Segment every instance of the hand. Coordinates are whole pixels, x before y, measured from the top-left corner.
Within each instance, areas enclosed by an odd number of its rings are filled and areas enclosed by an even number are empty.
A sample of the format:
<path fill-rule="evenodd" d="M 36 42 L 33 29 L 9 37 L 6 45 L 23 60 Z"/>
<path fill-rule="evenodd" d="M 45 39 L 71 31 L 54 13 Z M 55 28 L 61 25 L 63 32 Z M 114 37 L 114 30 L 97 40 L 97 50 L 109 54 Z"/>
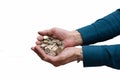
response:
<path fill-rule="evenodd" d="M 82 53 L 82 49 L 81 48 L 69 47 L 66 48 L 60 53 L 56 56 L 51 56 L 46 54 L 42 48 L 41 49 L 39 45 L 37 45 L 31 49 L 37 53 L 37 54 L 41 59 L 50 63 L 57 67 L 58 66 L 66 64 L 73 61 L 77 60 L 78 55 L 81 61 L 83 58 Z"/>
<path fill-rule="evenodd" d="M 40 45 L 41 41 L 42 40 L 44 35 L 50 36 L 54 38 L 56 38 L 62 41 L 65 47 L 71 47 L 79 45 L 83 44 L 82 43 L 82 39 L 80 33 L 77 31 L 68 31 L 63 29 L 57 28 L 53 28 L 51 29 L 38 32 L 38 33 L 41 35 L 37 37 L 38 41 L 35 43 L 38 45 Z"/>

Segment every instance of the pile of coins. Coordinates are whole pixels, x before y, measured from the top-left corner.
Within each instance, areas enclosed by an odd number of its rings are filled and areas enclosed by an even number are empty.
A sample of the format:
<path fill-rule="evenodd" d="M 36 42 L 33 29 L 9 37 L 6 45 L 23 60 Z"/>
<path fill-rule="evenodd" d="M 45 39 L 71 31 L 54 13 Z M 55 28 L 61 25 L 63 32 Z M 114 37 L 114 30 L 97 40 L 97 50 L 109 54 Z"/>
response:
<path fill-rule="evenodd" d="M 64 46 L 62 42 L 63 41 L 61 41 L 57 39 L 51 38 L 53 37 L 44 36 L 41 44 L 41 48 L 45 51 L 45 53 L 49 55 L 54 56 L 58 55 L 64 48 Z"/>

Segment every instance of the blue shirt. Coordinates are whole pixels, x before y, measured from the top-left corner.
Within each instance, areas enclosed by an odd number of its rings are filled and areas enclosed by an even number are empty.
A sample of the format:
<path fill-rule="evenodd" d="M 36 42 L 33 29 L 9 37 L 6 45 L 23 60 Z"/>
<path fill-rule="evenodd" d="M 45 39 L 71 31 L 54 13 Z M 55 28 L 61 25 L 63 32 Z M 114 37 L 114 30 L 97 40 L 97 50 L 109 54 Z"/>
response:
<path fill-rule="evenodd" d="M 83 40 L 82 48 L 83 52 L 83 62 L 85 67 L 96 66 L 101 66 L 105 65 L 113 68 L 120 69 L 120 44 L 116 45 L 104 46 L 91 46 L 88 44 L 92 44 L 98 42 L 107 40 L 112 38 L 118 35 L 120 35 L 120 9 L 119 9 L 114 12 L 98 20 L 94 23 L 90 25 L 84 27 L 77 30 L 81 35 Z"/>

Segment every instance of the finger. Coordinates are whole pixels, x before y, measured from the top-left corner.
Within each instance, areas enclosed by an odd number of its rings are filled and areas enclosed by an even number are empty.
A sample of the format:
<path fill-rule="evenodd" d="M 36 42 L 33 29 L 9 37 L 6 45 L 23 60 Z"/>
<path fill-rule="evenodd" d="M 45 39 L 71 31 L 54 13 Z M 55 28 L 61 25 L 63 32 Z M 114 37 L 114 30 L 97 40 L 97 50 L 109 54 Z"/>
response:
<path fill-rule="evenodd" d="M 43 40 L 43 36 L 38 36 L 37 39 L 39 41 Z"/>
<path fill-rule="evenodd" d="M 63 64 L 62 63 L 62 62 L 60 57 L 58 56 L 48 56 L 47 59 L 43 59 L 46 61 L 52 64 L 57 67 Z"/>
<path fill-rule="evenodd" d="M 36 45 L 40 45 L 42 43 L 40 41 L 36 41 Z"/>
<path fill-rule="evenodd" d="M 46 55 L 48 56 L 44 58 L 44 60 L 53 64 L 54 64 L 60 61 L 60 57 L 58 56 L 54 56 Z"/>
<path fill-rule="evenodd" d="M 39 47 L 41 46 L 35 46 L 36 51 L 37 49 L 37 54 L 44 60 L 48 62 L 53 64 L 58 65 L 61 60 L 60 56 L 51 56 L 46 54 L 42 48 Z"/>
<path fill-rule="evenodd" d="M 40 31 L 37 33 L 43 36 L 46 35 L 50 36 L 53 35 L 52 29 L 48 30 L 42 31 Z"/>
<path fill-rule="evenodd" d="M 41 56 L 36 48 L 36 46 L 31 48 L 42 60 L 45 58 Z"/>
<path fill-rule="evenodd" d="M 32 47 L 31 48 L 34 52 L 34 47 Z"/>
<path fill-rule="evenodd" d="M 37 45 L 38 46 L 35 46 L 36 51 L 37 49 L 37 53 L 39 56 L 40 57 L 43 59 L 47 57 L 47 55 L 42 48 L 41 49 L 39 45 Z"/>
<path fill-rule="evenodd" d="M 38 53 L 36 49 L 34 48 L 36 47 L 31 47 L 32 50 L 36 53 Z"/>

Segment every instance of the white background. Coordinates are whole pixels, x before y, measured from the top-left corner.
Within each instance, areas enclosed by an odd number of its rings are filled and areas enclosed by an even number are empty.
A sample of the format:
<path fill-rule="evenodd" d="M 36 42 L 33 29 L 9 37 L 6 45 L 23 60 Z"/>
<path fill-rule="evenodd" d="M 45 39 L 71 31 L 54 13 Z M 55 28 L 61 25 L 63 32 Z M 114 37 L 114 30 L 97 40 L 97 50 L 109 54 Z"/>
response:
<path fill-rule="evenodd" d="M 120 0 L 0 0 L 0 80 L 106 80 L 119 80 L 120 78 L 120 71 L 115 69 L 110 68 L 105 66 L 99 67 L 84 68 L 83 65 L 82 61 L 79 63 L 73 62 L 59 67 L 55 67 L 48 63 L 41 60 L 30 48 L 35 45 L 36 37 L 38 36 L 37 32 L 41 30 L 48 29 L 48 28 L 57 27 L 62 28 L 68 30 L 74 30 L 76 29 L 92 23 L 98 19 L 101 18 L 114 11 L 118 8 L 120 8 Z M 118 37 L 108 41 L 106 42 L 100 43 L 98 43 L 102 45 L 107 44 L 115 44 L 120 43 L 120 37 Z"/>

